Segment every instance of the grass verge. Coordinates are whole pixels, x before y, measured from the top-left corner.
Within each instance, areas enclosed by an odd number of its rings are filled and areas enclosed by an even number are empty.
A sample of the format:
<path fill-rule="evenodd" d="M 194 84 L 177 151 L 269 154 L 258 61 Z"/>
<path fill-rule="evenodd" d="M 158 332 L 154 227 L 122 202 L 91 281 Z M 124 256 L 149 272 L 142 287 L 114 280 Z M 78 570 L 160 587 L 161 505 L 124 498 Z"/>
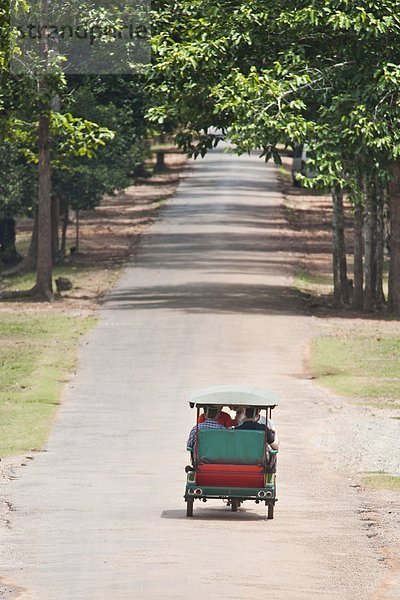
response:
<path fill-rule="evenodd" d="M 400 492 L 400 477 L 393 475 L 377 473 L 378 474 L 371 474 L 363 477 L 363 484 L 367 487 L 371 489 L 378 490 L 388 490 L 393 491 Z"/>
<path fill-rule="evenodd" d="M 96 320 L 93 316 L 75 317 L 59 314 L 42 313 L 35 315 L 31 313 L 20 314 L 4 312 L 0 316 L 0 456 L 19 454 L 31 450 L 40 450 L 46 441 L 50 426 L 58 407 L 62 386 L 67 380 L 76 363 L 76 349 L 78 340 L 94 325 Z"/>
<path fill-rule="evenodd" d="M 400 382 L 400 338 L 393 337 L 361 336 L 352 336 L 344 337 L 327 336 L 314 339 L 312 343 L 311 364 L 312 373 L 320 382 L 336 393 L 341 395 L 360 398 L 379 407 L 400 408 L 398 400 L 398 393 Z"/>
<path fill-rule="evenodd" d="M 295 270 L 294 281 L 296 288 L 303 292 L 313 293 L 313 294 L 317 295 L 331 292 L 332 288 L 332 279 L 331 275 L 317 274 L 314 275 L 304 268 L 300 267 Z"/>
<path fill-rule="evenodd" d="M 95 298 L 100 296 L 106 290 L 113 286 L 117 280 L 120 273 L 120 265 L 111 265 L 110 268 L 96 268 L 92 265 L 70 264 L 71 265 L 56 266 L 53 271 L 53 280 L 59 277 L 65 277 L 71 280 L 73 284 L 73 289 L 68 294 L 68 298 L 79 298 L 83 291 L 85 297 Z M 1 277 L 0 271 L 0 291 L 14 290 L 18 291 L 31 289 L 34 285 L 36 280 L 36 274 L 33 272 L 18 274 L 6 277 Z M 14 300 L 6 299 L 7 303 Z M 20 302 L 19 299 L 14 302 Z"/>

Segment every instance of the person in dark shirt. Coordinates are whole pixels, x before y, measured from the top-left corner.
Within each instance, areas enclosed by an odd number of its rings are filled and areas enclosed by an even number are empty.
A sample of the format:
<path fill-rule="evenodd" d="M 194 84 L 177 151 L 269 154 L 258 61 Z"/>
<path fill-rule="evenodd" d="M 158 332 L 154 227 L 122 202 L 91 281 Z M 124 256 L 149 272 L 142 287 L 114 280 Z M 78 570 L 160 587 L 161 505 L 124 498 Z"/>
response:
<path fill-rule="evenodd" d="M 260 409 L 252 407 L 245 407 L 245 416 L 243 420 L 240 425 L 234 429 L 240 430 L 244 430 L 265 431 L 266 425 L 258 422 L 260 411 Z M 267 441 L 272 449 L 278 449 L 279 445 L 279 439 L 274 425 L 270 419 L 268 419 Z"/>
<path fill-rule="evenodd" d="M 269 450 L 278 450 L 279 446 L 279 438 L 272 420 L 268 419 L 267 440 L 267 454 L 266 458 L 267 462 L 267 472 L 276 472 L 277 460 L 276 453 L 269 452 Z M 266 431 L 266 423 L 260 423 L 260 409 L 253 407 L 246 407 L 244 411 L 244 417 L 240 425 L 234 428 L 238 430 L 261 431 Z"/>

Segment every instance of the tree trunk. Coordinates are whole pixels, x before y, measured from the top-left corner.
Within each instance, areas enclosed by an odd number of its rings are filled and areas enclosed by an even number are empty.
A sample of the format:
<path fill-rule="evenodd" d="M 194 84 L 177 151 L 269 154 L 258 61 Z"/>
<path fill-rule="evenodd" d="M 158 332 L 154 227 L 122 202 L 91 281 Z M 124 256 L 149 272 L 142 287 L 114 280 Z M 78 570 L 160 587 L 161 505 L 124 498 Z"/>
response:
<path fill-rule="evenodd" d="M 363 208 L 361 198 L 358 198 L 355 203 L 354 208 L 354 295 L 352 305 L 356 310 L 363 310 Z"/>
<path fill-rule="evenodd" d="M 332 257 L 333 279 L 333 302 L 335 306 L 340 306 L 341 302 L 340 285 L 339 257 L 339 239 L 337 225 L 337 213 L 336 196 L 332 188 L 332 205 L 333 209 L 332 228 Z"/>
<path fill-rule="evenodd" d="M 375 295 L 375 303 L 377 309 L 381 310 L 385 302 L 385 298 L 383 290 L 383 275 L 384 263 L 385 223 L 384 211 L 385 199 L 385 192 L 384 187 L 381 181 L 377 180 L 376 183 L 376 254 L 375 258 L 376 268 Z"/>
<path fill-rule="evenodd" d="M 38 211 L 38 253 L 36 274 L 35 295 L 41 298 L 49 300 L 53 298 L 52 279 L 52 271 L 53 267 L 52 254 L 51 197 L 50 154 L 50 139 L 49 130 L 50 120 L 49 111 L 41 113 L 39 120 L 38 138 L 39 146 L 39 188 Z"/>
<path fill-rule="evenodd" d="M 35 213 L 35 216 L 33 228 L 31 236 L 30 245 L 27 253 L 23 260 L 19 264 L 12 268 L 2 272 L 2 276 L 8 276 L 31 271 L 35 270 L 36 266 L 37 258 L 38 236 L 38 224 L 37 213 Z"/>
<path fill-rule="evenodd" d="M 62 204 L 62 225 L 61 236 L 60 253 L 64 258 L 66 254 L 66 242 L 67 230 L 69 222 L 69 209 L 68 202 L 64 201 Z"/>
<path fill-rule="evenodd" d="M 392 164 L 391 170 L 392 172 L 392 178 L 389 184 L 390 227 L 390 255 L 389 276 L 388 307 L 390 311 L 398 315 L 400 314 L 400 161 Z"/>
<path fill-rule="evenodd" d="M 333 216 L 333 268 L 334 290 L 334 301 L 336 305 L 349 303 L 349 295 L 347 273 L 347 262 L 344 229 L 344 218 L 343 191 L 339 186 L 335 186 L 332 190 Z"/>
<path fill-rule="evenodd" d="M 364 196 L 365 200 L 364 221 L 365 258 L 364 265 L 365 282 L 364 299 L 364 309 L 369 312 L 373 310 L 375 302 L 376 276 L 376 228 L 377 224 L 376 201 L 376 193 L 375 186 L 371 181 L 367 181 L 365 185 L 365 191 Z"/>
<path fill-rule="evenodd" d="M 76 216 L 75 238 L 75 252 L 78 253 L 79 251 L 79 240 L 80 216 L 80 212 L 78 208 L 75 212 Z"/>
<path fill-rule="evenodd" d="M 5 264 L 13 263 L 17 260 L 19 256 L 16 249 L 15 219 L 9 217 L 5 217 L 0 220 L 0 260 Z"/>
<path fill-rule="evenodd" d="M 48 0 L 40 0 L 40 30 L 43 34 L 39 37 L 40 51 L 40 58 L 42 62 L 44 71 L 38 80 L 38 104 L 40 111 L 38 129 L 38 203 L 37 216 L 38 220 L 37 231 L 37 251 L 36 282 L 32 290 L 9 292 L 1 293 L 1 297 L 19 297 L 34 296 L 41 299 L 53 300 L 52 281 L 52 271 L 53 267 L 52 254 L 51 197 L 50 148 L 50 105 L 48 99 L 49 92 L 46 81 L 46 76 L 48 64 L 48 21 L 47 14 Z"/>
<path fill-rule="evenodd" d="M 53 197 L 51 204 L 51 215 L 52 237 L 52 255 L 53 265 L 57 261 L 58 257 L 59 249 L 59 208 L 60 206 L 59 199 Z"/>
<path fill-rule="evenodd" d="M 165 152 L 163 151 L 157 151 L 156 154 L 156 163 L 154 169 L 157 172 L 163 171 L 166 169 L 165 160 Z"/>
<path fill-rule="evenodd" d="M 29 248 L 26 256 L 23 262 L 27 262 L 27 269 L 29 264 L 31 269 L 35 269 L 36 268 L 38 248 L 38 215 L 36 209 L 35 214 L 33 228 Z"/>
<path fill-rule="evenodd" d="M 53 298 L 52 279 L 53 262 L 52 257 L 52 210 L 51 187 L 50 146 L 50 103 L 48 99 L 49 92 L 45 76 L 48 66 L 48 39 L 47 35 L 48 19 L 48 0 L 40 0 L 40 23 L 42 34 L 40 38 L 40 57 L 43 62 L 44 74 L 39 77 L 38 88 L 40 113 L 39 117 L 38 136 L 38 249 L 36 272 L 36 283 L 34 289 L 35 295 L 41 298 L 50 300 Z"/>

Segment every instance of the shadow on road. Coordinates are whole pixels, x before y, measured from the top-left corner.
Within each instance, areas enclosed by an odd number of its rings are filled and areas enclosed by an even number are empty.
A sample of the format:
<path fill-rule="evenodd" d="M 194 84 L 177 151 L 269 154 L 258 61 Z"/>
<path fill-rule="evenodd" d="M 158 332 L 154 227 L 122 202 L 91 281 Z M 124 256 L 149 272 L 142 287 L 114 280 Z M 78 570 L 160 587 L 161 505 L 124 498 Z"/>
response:
<path fill-rule="evenodd" d="M 195 509 L 193 519 L 202 521 L 206 520 L 210 521 L 214 520 L 223 521 L 265 521 L 267 516 L 248 511 L 242 507 L 235 514 L 227 507 L 222 507 L 220 508 L 202 508 L 197 511 Z M 180 510 L 164 510 L 161 514 L 161 519 L 171 519 L 175 520 L 187 519 L 186 514 L 186 509 Z"/>
<path fill-rule="evenodd" d="M 136 271 L 131 288 L 126 284 L 116 288 L 106 298 L 106 308 L 113 310 L 170 310 L 188 313 L 305 315 L 307 311 L 301 294 L 290 283 L 298 251 L 298 240 L 294 239 L 279 202 L 276 179 L 269 174 L 264 164 L 245 160 L 241 172 L 231 170 L 226 158 L 213 164 L 202 163 L 172 203 L 163 210 L 162 224 L 156 224 L 145 236 L 135 260 Z M 317 237 L 309 244 L 308 252 L 318 254 L 324 250 Z"/>
<path fill-rule="evenodd" d="M 306 310 L 300 293 L 295 288 L 269 285 L 207 283 L 198 283 L 186 284 L 175 286 L 156 286 L 116 290 L 108 297 L 107 308 L 119 310 L 124 309 L 156 310 L 165 309 L 183 311 L 189 313 L 224 313 L 261 314 L 305 314 Z"/>

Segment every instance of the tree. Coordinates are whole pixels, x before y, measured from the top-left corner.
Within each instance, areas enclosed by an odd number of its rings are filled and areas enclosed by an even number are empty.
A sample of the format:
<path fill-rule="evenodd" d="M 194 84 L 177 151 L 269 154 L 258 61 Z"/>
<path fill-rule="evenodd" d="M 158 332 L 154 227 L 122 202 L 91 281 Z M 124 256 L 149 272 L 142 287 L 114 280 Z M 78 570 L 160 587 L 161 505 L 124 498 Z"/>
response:
<path fill-rule="evenodd" d="M 356 4 L 338 0 L 290 2 L 251 0 L 244 5 L 234 0 L 215 0 L 207 4 L 197 1 L 163 1 L 158 8 L 154 44 L 155 63 L 152 90 L 157 101 L 148 114 L 157 123 L 174 123 L 179 129 L 178 142 L 194 156 L 202 155 L 219 140 L 209 128 L 224 127 L 239 153 L 261 147 L 261 156 L 279 161 L 278 145 L 306 141 L 314 151 L 314 163 L 320 175 L 308 184 L 335 190 L 334 199 L 338 197 L 337 190 L 347 191 L 351 198 L 357 198 L 355 214 L 366 209 L 369 216 L 364 225 L 371 251 L 365 263 L 365 273 L 367 308 L 377 300 L 381 286 L 374 281 L 380 270 L 373 267 L 382 252 L 376 252 L 373 235 L 376 194 L 363 195 L 358 174 L 360 164 L 368 180 L 368 188 L 385 189 L 392 165 L 399 155 L 399 118 L 398 91 L 400 82 L 397 2 L 386 0 L 378 4 L 370 0 L 362 0 Z M 357 285 L 361 282 L 360 272 L 361 246 L 357 241 Z M 396 265 L 397 246 L 391 246 L 391 261 Z M 400 305 L 390 302 L 395 311 L 400 313 Z M 357 289 L 357 303 L 364 304 Z M 398 268 L 394 266 L 390 273 L 391 279 Z M 336 257 L 333 263 L 337 270 L 339 262 Z M 338 290 L 345 297 L 346 288 Z M 335 282 L 341 281 L 335 272 Z"/>
<path fill-rule="evenodd" d="M 95 156 L 86 157 L 70 155 L 57 163 L 53 168 L 53 194 L 59 201 L 62 208 L 63 220 L 61 251 L 64 255 L 69 208 L 78 211 L 89 209 L 97 205 L 104 194 L 111 194 L 132 184 L 136 169 L 144 160 L 147 149 L 144 142 L 147 131 L 144 118 L 146 104 L 141 76 L 92 76 L 67 78 L 67 92 L 63 105 L 64 109 L 72 111 L 76 117 L 112 129 L 113 136 L 105 146 L 96 148 Z"/>
<path fill-rule="evenodd" d="M 389 185 L 390 193 L 390 256 L 391 254 L 389 277 L 389 291 L 388 302 L 390 310 L 398 314 L 400 311 L 400 162 L 397 161 L 391 165 L 392 173 L 392 178 Z"/>
<path fill-rule="evenodd" d="M 52 39 L 48 35 L 48 0 L 40 0 L 39 21 L 41 34 L 38 54 L 35 58 L 35 52 L 21 53 L 18 57 L 18 62 L 28 61 L 30 75 L 10 75 L 8 68 L 9 57 L 15 50 L 15 31 L 9 27 L 7 9 L 2 9 L 0 13 L 0 25 L 4 30 L 7 38 L 1 50 L 0 61 L 2 88 L 7 91 L 7 100 L 3 102 L 5 121 L 1 142 L 16 138 L 30 161 L 38 166 L 38 177 L 37 225 L 34 230 L 33 240 L 37 240 L 36 285 L 25 294 L 48 299 L 52 297 L 52 273 L 54 250 L 52 221 L 58 218 L 58 211 L 52 210 L 58 197 L 52 193 L 51 169 L 73 173 L 74 177 L 88 178 L 88 159 L 94 159 L 96 150 L 115 137 L 109 127 L 98 125 L 88 119 L 77 117 L 61 107 L 62 103 L 53 101 L 61 98 L 67 87 L 67 83 L 61 69 L 63 59 L 58 46 L 50 54 L 48 45 Z M 92 29 L 99 22 L 104 24 L 109 22 L 107 14 L 101 9 L 95 10 L 90 2 L 74 2 L 73 12 L 84 15 L 87 27 L 89 18 Z M 102 173 L 102 190 L 110 189 L 112 184 L 105 184 L 104 179 L 117 181 L 118 177 L 109 174 L 103 164 Z M 65 12 L 71 9 L 70 3 L 51 2 L 51 10 Z M 114 55 L 109 46 L 100 39 L 103 49 L 104 61 Z M 121 14 L 121 3 L 115 2 L 109 9 L 111 15 Z M 26 11 L 29 5 L 20 3 L 19 8 Z M 117 19 L 117 27 L 123 28 L 124 23 Z M 118 40 L 118 36 L 111 35 L 111 40 Z M 94 196 L 99 196 L 100 185 Z M 131 131 L 131 148 L 134 136 Z M 110 61 L 114 66 L 117 58 Z M 119 118 L 122 124 L 122 110 Z M 125 170 L 120 167 L 118 174 Z M 125 173 L 125 182 L 129 177 Z M 123 183 L 119 176 L 119 184 Z"/>

